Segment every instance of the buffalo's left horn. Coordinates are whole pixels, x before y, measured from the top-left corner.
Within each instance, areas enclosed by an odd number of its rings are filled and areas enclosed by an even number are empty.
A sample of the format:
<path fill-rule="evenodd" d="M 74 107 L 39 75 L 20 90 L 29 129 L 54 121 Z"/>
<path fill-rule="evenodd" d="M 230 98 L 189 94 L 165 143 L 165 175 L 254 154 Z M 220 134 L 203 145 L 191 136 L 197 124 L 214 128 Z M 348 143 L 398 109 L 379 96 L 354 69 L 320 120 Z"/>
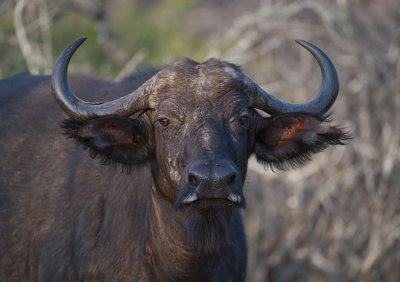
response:
<path fill-rule="evenodd" d="M 68 84 L 67 71 L 69 62 L 72 56 L 78 48 L 86 39 L 84 36 L 76 40 L 72 43 L 61 53 L 56 62 L 53 69 L 52 80 L 52 85 L 53 93 L 57 101 L 63 109 L 69 116 L 77 118 L 82 118 L 96 115 L 97 116 L 113 115 L 128 116 L 136 112 L 149 108 L 149 95 L 152 79 L 150 79 L 137 89 L 131 93 L 127 95 L 112 101 L 101 103 L 83 101 L 74 95 Z"/>
<path fill-rule="evenodd" d="M 289 112 L 305 112 L 320 115 L 322 115 L 327 112 L 335 101 L 339 90 L 339 79 L 334 65 L 328 56 L 318 47 L 310 43 L 303 40 L 296 40 L 296 42 L 308 50 L 318 62 L 322 73 L 322 80 L 319 92 L 310 100 L 301 104 L 293 104 L 282 101 L 271 95 L 265 91 L 249 78 L 248 79 L 248 83 L 251 88 L 250 92 L 253 99 L 252 106 L 262 110 L 270 114 L 284 113 Z"/>

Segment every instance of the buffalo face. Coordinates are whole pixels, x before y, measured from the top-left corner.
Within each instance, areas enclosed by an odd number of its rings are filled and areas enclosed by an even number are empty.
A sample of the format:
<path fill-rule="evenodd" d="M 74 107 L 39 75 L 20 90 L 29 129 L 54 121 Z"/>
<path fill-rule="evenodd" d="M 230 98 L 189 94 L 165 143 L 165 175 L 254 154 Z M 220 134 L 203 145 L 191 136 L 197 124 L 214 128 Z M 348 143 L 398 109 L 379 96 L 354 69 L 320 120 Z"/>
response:
<path fill-rule="evenodd" d="M 191 207 L 208 210 L 208 206 L 213 209 L 223 208 L 227 205 L 244 206 L 244 200 L 242 192 L 243 182 L 245 178 L 249 148 L 250 115 L 249 98 L 244 94 L 240 80 L 235 80 L 224 69 L 236 67 L 217 60 L 210 60 L 202 64 L 187 60 L 182 60 L 161 71 L 156 95 L 157 99 L 155 109 L 149 113 L 153 124 L 155 141 L 156 163 L 160 171 L 160 181 L 167 181 L 158 187 L 170 187 L 164 192 L 173 191 L 170 199 L 175 202 L 177 208 Z"/>

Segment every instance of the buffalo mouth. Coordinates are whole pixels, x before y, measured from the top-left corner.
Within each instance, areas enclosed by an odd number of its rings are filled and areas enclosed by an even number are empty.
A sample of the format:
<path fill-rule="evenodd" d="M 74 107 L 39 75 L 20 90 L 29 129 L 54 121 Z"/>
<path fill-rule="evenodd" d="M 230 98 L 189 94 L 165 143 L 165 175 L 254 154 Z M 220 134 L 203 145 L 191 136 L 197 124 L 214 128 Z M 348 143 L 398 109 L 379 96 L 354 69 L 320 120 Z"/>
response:
<path fill-rule="evenodd" d="M 226 198 L 199 198 L 194 192 L 183 197 L 179 197 L 176 202 L 175 205 L 177 209 L 187 208 L 191 208 L 199 211 L 206 212 L 210 212 L 233 208 L 245 208 L 245 200 L 242 194 L 232 193 Z"/>

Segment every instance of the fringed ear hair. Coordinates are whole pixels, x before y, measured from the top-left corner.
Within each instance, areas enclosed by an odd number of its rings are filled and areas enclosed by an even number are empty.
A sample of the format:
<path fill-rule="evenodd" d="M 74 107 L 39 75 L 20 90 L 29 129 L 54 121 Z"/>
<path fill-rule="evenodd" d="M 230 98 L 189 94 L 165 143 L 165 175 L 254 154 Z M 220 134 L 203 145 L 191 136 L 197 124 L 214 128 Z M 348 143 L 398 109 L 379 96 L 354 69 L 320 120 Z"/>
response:
<path fill-rule="evenodd" d="M 258 161 L 274 169 L 279 169 L 284 170 L 300 166 L 310 159 L 312 155 L 320 152 L 324 150 L 330 145 L 344 145 L 351 137 L 347 131 L 340 127 L 331 125 L 329 115 L 323 117 L 302 113 L 288 113 L 272 117 L 259 128 L 256 136 L 255 153 Z"/>
<path fill-rule="evenodd" d="M 110 117 L 94 117 L 85 119 L 73 118 L 64 120 L 61 126 L 65 129 L 65 134 L 70 138 L 72 138 L 89 150 L 89 153 L 92 158 L 100 157 L 102 164 L 109 165 L 121 165 L 123 171 L 129 172 L 133 167 L 144 163 L 149 158 L 150 142 L 150 131 L 146 125 L 144 120 L 140 119 L 132 119 L 124 117 L 108 116 Z"/>

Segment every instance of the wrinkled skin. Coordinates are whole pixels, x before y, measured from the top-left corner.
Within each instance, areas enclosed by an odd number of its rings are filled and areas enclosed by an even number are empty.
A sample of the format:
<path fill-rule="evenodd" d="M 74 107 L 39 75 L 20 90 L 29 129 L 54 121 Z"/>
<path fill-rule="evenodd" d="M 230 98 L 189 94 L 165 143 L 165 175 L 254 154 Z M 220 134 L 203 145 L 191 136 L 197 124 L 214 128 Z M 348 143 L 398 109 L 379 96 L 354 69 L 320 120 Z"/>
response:
<path fill-rule="evenodd" d="M 87 279 L 129 281 L 244 281 L 246 268 L 246 245 L 240 210 L 245 204 L 243 189 L 249 155 L 255 154 L 260 162 L 278 168 L 285 168 L 298 165 L 330 145 L 342 144 L 349 137 L 339 128 L 331 126 L 324 117 L 303 113 L 289 113 L 262 118 L 251 106 L 251 100 L 246 93 L 248 87 L 239 68 L 223 61 L 212 59 L 200 64 L 186 59 L 167 66 L 157 73 L 158 78 L 151 91 L 151 109 L 129 117 L 112 116 L 68 119 L 63 122 L 64 133 L 88 149 L 91 157 L 99 157 L 103 164 L 119 164 L 130 174 L 122 174 L 111 168 L 97 165 L 67 141 L 60 138 L 57 132 L 52 132 L 61 118 L 61 112 L 53 102 L 46 115 L 51 115 L 51 120 L 32 122 L 33 113 L 42 105 L 33 105 L 20 117 L 23 107 L 14 104 L 19 98 L 4 94 L 4 107 L 13 107 L 11 115 L 4 109 L 1 114 L 8 114 L 1 127 L 4 144 L 10 144 L 17 131 L 46 132 L 44 137 L 31 135 L 30 146 L 12 149 L 27 158 L 37 149 L 45 150 L 44 144 L 53 138 L 57 138 L 57 145 L 47 147 L 51 153 L 45 154 L 44 168 L 38 166 L 33 158 L 31 167 L 13 163 L 14 168 L 20 167 L 18 174 L 10 170 L 2 171 L 0 182 L 2 188 L 0 220 L 1 231 L 0 246 L 8 255 L 0 259 L 0 280 L 17 280 L 74 281 Z M 78 78 L 73 86 L 79 94 L 88 89 L 93 93 L 120 95 L 131 86 L 129 80 L 117 85 L 86 78 Z M 24 98 L 39 92 L 37 99 L 44 101 L 51 95 L 48 77 L 41 77 L 38 83 L 12 88 L 7 81 L 0 83 L 3 93 L 20 93 Z M 32 182 L 33 175 L 43 175 L 39 183 Z M 55 182 L 46 179 L 52 175 L 61 179 Z M 29 199 L 22 196 L 28 188 L 31 192 Z M 25 177 L 23 182 L 16 180 L 21 174 Z M 17 260 L 23 267 L 16 269 Z M 36 224 L 27 227 L 28 220 Z M 12 156 L 5 154 L 10 162 Z"/>

